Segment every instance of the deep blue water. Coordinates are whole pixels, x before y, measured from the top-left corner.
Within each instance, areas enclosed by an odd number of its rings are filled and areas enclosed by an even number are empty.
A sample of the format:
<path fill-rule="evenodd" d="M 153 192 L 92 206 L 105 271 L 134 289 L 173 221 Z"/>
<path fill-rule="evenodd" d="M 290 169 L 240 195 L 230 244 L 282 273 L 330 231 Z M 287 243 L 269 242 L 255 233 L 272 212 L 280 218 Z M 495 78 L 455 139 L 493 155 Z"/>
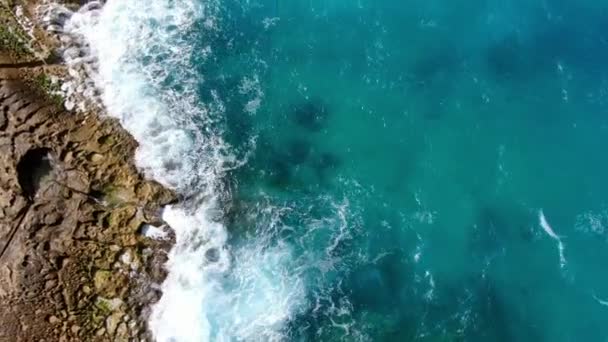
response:
<path fill-rule="evenodd" d="M 286 244 L 295 251 L 289 266 L 305 279 L 307 303 L 288 323 L 288 340 L 323 341 L 369 339 L 376 341 L 608 341 L 608 308 L 600 302 L 608 296 L 606 214 L 608 156 L 604 153 L 607 137 L 606 99 L 608 47 L 608 5 L 598 1 L 357 1 L 328 1 L 264 1 L 247 4 L 226 2 L 215 63 L 200 70 L 208 77 L 200 92 L 218 88 L 226 102 L 226 139 L 237 148 L 248 149 L 250 138 L 256 137 L 256 147 L 245 166 L 232 172 L 227 181 L 235 191 L 230 216 L 231 245 L 246 247 L 255 236 L 267 236 L 267 245 Z M 557 243 L 538 223 L 541 209 L 554 232 L 563 238 L 565 264 L 561 266 Z M 246 110 L 253 93 L 263 93 L 261 104 L 254 113 Z M 255 80 L 255 90 L 243 90 L 243 79 Z M 284 209 L 269 214 L 268 207 Z"/>
<path fill-rule="evenodd" d="M 199 304 L 209 324 L 208 340 L 226 340 L 356 341 L 608 341 L 608 201 L 608 153 L 608 3 L 597 0 L 456 0 L 219 0 L 211 26 L 204 15 L 182 39 L 190 43 L 188 77 L 197 77 L 196 99 L 202 104 L 214 103 L 220 114 L 204 122 L 201 135 L 216 131 L 241 163 L 221 174 L 221 209 L 214 219 L 228 227 L 231 269 L 212 279 L 221 296 L 209 296 Z M 169 74 L 160 86 L 180 93 L 183 81 Z"/>
<path fill-rule="evenodd" d="M 329 341 L 366 339 L 383 341 L 608 341 L 608 308 L 600 301 L 608 298 L 606 207 L 608 156 L 604 151 L 607 141 L 608 4 L 598 1 L 356 1 L 272 1 L 226 3 L 215 63 L 200 70 L 208 77 L 200 92 L 219 88 L 226 105 L 226 138 L 235 148 L 248 149 L 254 136 L 257 144 L 246 165 L 232 172 L 226 180 L 235 192 L 230 217 L 231 244 L 246 246 L 254 236 L 267 236 L 267 245 L 286 244 L 295 251 L 290 266 L 304 279 L 307 304 L 287 323 L 287 339 L 297 341 Z M 563 238 L 565 265 L 561 265 L 557 244 L 538 223 L 541 209 L 554 232 Z M 262 94 L 259 109 L 247 111 L 252 92 Z M 243 78 L 255 82 L 255 91 L 243 86 Z M 285 209 L 268 213 L 268 207 Z"/>

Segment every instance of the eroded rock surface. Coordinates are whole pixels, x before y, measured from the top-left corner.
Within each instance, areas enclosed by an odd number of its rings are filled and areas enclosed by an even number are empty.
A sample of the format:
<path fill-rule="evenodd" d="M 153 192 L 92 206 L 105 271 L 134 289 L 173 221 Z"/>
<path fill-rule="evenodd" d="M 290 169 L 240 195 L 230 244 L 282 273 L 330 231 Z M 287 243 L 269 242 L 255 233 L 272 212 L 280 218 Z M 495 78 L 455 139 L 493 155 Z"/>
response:
<path fill-rule="evenodd" d="M 145 324 L 146 308 L 160 295 L 152 286 L 163 278 L 162 263 L 170 241 L 156 241 L 140 235 L 140 228 L 145 224 L 162 225 L 159 212 L 160 207 L 175 200 L 174 194 L 154 182 L 145 180 L 132 163 L 136 143 L 115 121 L 108 119 L 101 120 L 94 114 L 84 115 L 67 112 L 26 86 L 13 71 L 0 68 L 0 341 L 138 340 L 147 339 Z"/>

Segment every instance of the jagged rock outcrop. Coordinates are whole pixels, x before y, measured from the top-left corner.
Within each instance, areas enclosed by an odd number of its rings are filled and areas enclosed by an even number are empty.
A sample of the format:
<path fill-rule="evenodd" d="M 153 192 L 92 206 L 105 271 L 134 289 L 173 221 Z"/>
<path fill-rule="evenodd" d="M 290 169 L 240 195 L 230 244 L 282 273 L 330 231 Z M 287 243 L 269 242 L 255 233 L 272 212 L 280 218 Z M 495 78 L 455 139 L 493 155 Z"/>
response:
<path fill-rule="evenodd" d="M 156 183 L 144 179 L 134 166 L 133 159 L 136 143 L 113 119 L 99 119 L 93 112 L 88 115 L 70 113 L 24 84 L 18 71 L 0 69 L 0 341 L 141 340 L 146 338 L 145 325 L 146 308 L 159 297 L 159 291 L 152 286 L 164 277 L 162 267 L 163 259 L 171 241 L 159 241 L 147 238 L 141 234 L 142 225 L 163 225 L 158 209 L 175 200 L 174 194 Z"/>

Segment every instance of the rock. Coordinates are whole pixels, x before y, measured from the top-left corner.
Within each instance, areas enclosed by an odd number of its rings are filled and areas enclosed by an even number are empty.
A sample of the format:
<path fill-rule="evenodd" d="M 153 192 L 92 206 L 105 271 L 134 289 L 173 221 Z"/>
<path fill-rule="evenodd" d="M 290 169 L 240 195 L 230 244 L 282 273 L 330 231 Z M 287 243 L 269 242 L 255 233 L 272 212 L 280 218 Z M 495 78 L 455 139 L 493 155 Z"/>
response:
<path fill-rule="evenodd" d="M 4 110 L 0 110 L 0 129 L 3 130 L 6 128 L 8 121 L 6 116 L 6 112 Z"/>
<path fill-rule="evenodd" d="M 124 322 L 123 322 L 119 324 L 116 330 L 116 336 L 117 338 L 121 338 L 125 340 L 129 337 L 127 326 Z"/>
<path fill-rule="evenodd" d="M 84 193 L 88 193 L 90 190 L 90 182 L 88 176 L 84 172 L 76 170 L 70 170 L 65 172 L 64 182 L 63 183 L 70 188 L 79 192 Z"/>
<path fill-rule="evenodd" d="M 94 283 L 95 289 L 99 292 L 103 292 L 108 289 L 112 287 L 112 284 L 110 282 L 112 277 L 112 273 L 110 271 L 104 270 L 100 270 L 96 272 L 95 271 L 94 279 Z"/>
<path fill-rule="evenodd" d="M 74 159 L 73 152 L 71 151 L 67 151 L 63 159 L 63 162 L 67 164 L 70 164 L 73 160 Z"/>
<path fill-rule="evenodd" d="M 126 322 L 128 327 L 129 331 L 131 331 L 131 335 L 137 335 L 138 331 L 137 322 L 133 320 Z"/>
<path fill-rule="evenodd" d="M 97 337 L 101 337 L 102 336 L 106 333 L 106 329 L 102 327 L 97 330 L 95 334 Z"/>
<path fill-rule="evenodd" d="M 88 156 L 88 160 L 93 163 L 95 164 L 99 164 L 100 163 L 105 159 L 104 156 L 98 153 L 93 153 Z"/>
<path fill-rule="evenodd" d="M 104 116 L 99 98 L 84 99 L 73 92 L 81 85 L 80 80 L 68 78 L 69 68 L 64 65 L 50 65 L 43 68 L 0 68 L 0 323 L 0 340 L 7 336 L 13 341 L 75 341 L 108 340 L 108 323 L 119 340 L 125 339 L 131 326 L 144 327 L 146 323 L 140 312 L 160 294 L 149 286 L 162 281 L 164 273 L 154 271 L 169 245 L 169 240 L 162 244 L 138 235 L 138 229 L 145 220 L 143 212 L 157 213 L 162 206 L 175 200 L 175 195 L 158 184 L 147 180 L 136 169 L 133 157 L 138 143 L 113 120 Z M 60 82 L 63 95 L 70 94 L 63 106 L 33 91 L 36 85 L 23 83 L 20 78 L 37 79 L 43 71 L 53 74 Z M 91 96 L 95 86 L 91 76 L 83 76 L 83 72 L 94 71 L 94 65 L 89 58 L 82 58 L 76 77 L 88 82 L 82 90 Z M 80 38 L 61 35 L 62 43 L 79 44 Z M 97 189 L 112 205 L 103 204 L 91 189 Z M 137 265 L 137 280 L 128 277 L 133 265 Z M 85 103 L 83 111 L 67 112 L 81 103 Z M 116 263 L 121 264 L 118 269 L 110 271 L 110 266 Z M 149 257 L 141 257 L 142 250 L 149 251 Z M 99 105 L 90 112 L 92 102 Z M 53 20 L 54 26 L 62 21 Z"/>
<path fill-rule="evenodd" d="M 86 285 L 85 284 L 82 288 L 83 293 L 88 294 L 86 295 L 91 294 L 92 291 L 90 287 Z"/>
<path fill-rule="evenodd" d="M 50 280 L 45 283 L 45 290 L 49 290 L 53 288 L 57 285 L 57 282 L 54 280 Z"/>
<path fill-rule="evenodd" d="M 124 302 L 119 298 L 108 299 L 101 297 L 97 297 L 95 305 L 103 311 L 114 311 L 121 310 L 124 304 Z"/>
<path fill-rule="evenodd" d="M 107 331 L 110 335 L 114 334 L 118 326 L 118 325 L 121 321 L 123 314 L 121 313 L 114 313 L 112 314 L 106 318 L 105 327 Z"/>
<path fill-rule="evenodd" d="M 94 284 L 96 292 L 97 293 L 103 296 L 112 298 L 124 294 L 127 289 L 128 291 L 127 284 L 128 280 L 125 275 L 120 273 L 117 271 L 100 270 L 95 273 L 94 278 Z"/>
<path fill-rule="evenodd" d="M 46 215 L 45 214 L 44 220 L 44 224 L 48 226 L 52 226 L 58 224 L 61 220 L 62 217 L 60 213 L 54 212 L 53 212 Z"/>

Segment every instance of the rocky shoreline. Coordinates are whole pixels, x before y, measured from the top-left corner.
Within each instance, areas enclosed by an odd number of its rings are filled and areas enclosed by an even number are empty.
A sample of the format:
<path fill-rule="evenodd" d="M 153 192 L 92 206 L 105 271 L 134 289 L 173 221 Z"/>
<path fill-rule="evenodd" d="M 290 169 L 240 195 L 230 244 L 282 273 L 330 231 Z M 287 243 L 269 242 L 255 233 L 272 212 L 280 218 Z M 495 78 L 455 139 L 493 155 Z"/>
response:
<path fill-rule="evenodd" d="M 136 341 L 151 340 L 146 324 L 150 304 L 158 300 L 160 293 L 157 286 L 164 278 L 163 264 L 173 239 L 157 240 L 146 237 L 144 232 L 147 227 L 164 225 L 159 213 L 163 206 L 176 200 L 176 195 L 155 182 L 145 179 L 135 166 L 133 157 L 138 143 L 114 120 L 103 115 L 103 110 L 90 106 L 75 111 L 66 109 L 65 100 L 58 91 L 57 80 L 68 74 L 70 70 L 56 49 L 62 44 L 39 25 L 33 14 L 40 1 L 0 0 L 2 6 L 0 40 L 0 189 L 0 341 Z"/>

